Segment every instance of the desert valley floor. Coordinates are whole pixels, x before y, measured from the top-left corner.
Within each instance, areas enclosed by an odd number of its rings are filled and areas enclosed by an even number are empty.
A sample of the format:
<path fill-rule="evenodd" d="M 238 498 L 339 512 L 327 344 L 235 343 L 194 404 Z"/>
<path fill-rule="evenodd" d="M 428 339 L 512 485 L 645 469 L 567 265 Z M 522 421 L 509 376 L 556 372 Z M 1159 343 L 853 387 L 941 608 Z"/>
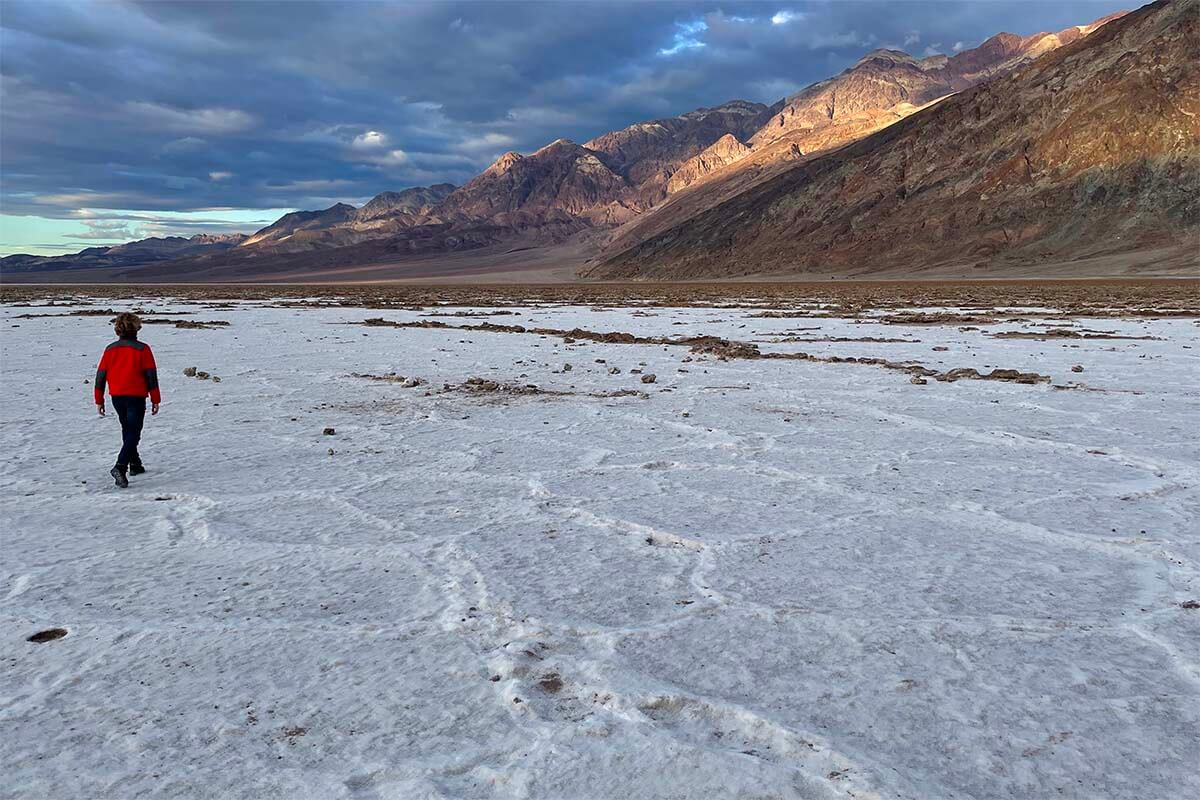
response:
<path fill-rule="evenodd" d="M 0 310 L 1 543 L 0 796 L 31 798 L 236 797 L 257 798 L 1116 798 L 1172 800 L 1200 796 L 1200 456 L 1200 335 L 1193 285 L 1183 306 L 1019 303 L 879 307 L 766 297 L 691 303 L 558 301 L 510 290 L 495 302 L 375 304 L 298 293 L 225 299 L 163 288 L 143 298 L 63 289 L 8 298 Z M 117 419 L 95 415 L 90 382 L 115 309 L 142 308 L 162 376 L 163 412 L 147 421 L 142 452 L 150 471 L 122 492 L 107 477 L 119 438 Z M 67 635 L 38 644 L 26 637 L 55 627 Z"/>

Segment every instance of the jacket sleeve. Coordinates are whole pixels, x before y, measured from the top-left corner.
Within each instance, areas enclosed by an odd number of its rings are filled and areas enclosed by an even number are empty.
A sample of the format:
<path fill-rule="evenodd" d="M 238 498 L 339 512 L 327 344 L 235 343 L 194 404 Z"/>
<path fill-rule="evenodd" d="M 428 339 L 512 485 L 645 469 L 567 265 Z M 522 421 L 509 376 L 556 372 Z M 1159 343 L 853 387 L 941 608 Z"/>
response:
<path fill-rule="evenodd" d="M 101 358 L 96 372 L 94 386 L 94 401 L 96 405 L 104 405 L 104 391 L 106 386 L 107 376 L 107 368 L 108 352 L 106 349 Z"/>
<path fill-rule="evenodd" d="M 142 360 L 141 364 L 146 385 L 152 404 L 157 404 L 161 402 L 161 398 L 156 363 L 150 346 L 146 345 L 142 351 Z"/>

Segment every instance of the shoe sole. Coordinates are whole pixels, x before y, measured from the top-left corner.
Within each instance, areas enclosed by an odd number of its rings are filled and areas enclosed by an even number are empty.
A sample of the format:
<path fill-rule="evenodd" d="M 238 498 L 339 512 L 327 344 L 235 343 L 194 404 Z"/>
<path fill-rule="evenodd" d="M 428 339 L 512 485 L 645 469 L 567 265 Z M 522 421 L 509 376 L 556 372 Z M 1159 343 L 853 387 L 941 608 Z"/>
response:
<path fill-rule="evenodd" d="M 128 488 L 129 484 L 128 479 L 115 468 L 110 471 L 110 475 L 114 478 L 115 484 L 118 488 Z"/>

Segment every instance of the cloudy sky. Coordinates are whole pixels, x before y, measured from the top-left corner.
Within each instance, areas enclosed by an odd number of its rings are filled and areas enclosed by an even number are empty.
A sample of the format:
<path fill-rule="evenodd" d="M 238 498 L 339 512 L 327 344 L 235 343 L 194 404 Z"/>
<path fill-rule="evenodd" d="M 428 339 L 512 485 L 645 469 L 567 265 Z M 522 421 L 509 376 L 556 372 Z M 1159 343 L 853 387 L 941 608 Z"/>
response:
<path fill-rule="evenodd" d="M 560 136 L 580 141 L 626 125 L 739 98 L 769 103 L 840 71 L 869 49 L 891 46 L 918 55 L 972 47 L 1001 29 L 1020 34 L 1063 29 L 1131 5 L 1110 0 L 914 2 L 472 2 L 238 2 L 61 2 L 6 0 L 0 6 L 0 252 L 60 253 L 152 235 L 257 229 L 288 210 L 322 208 L 339 201 L 359 204 L 380 191 L 446 181 L 461 184 L 507 150 L 528 152 Z"/>

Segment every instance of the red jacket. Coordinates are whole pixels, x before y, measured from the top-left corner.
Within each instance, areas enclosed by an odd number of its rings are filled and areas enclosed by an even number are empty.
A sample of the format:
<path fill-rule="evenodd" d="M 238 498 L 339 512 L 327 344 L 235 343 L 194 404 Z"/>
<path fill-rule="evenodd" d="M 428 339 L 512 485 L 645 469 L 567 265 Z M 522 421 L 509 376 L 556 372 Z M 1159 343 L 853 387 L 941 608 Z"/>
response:
<path fill-rule="evenodd" d="M 156 366 L 151 348 L 146 344 L 135 339 L 122 338 L 107 347 L 97 368 L 94 391 L 95 404 L 103 405 L 103 395 L 106 382 L 111 396 L 127 396 L 146 397 L 148 393 L 153 404 L 161 403 Z"/>

